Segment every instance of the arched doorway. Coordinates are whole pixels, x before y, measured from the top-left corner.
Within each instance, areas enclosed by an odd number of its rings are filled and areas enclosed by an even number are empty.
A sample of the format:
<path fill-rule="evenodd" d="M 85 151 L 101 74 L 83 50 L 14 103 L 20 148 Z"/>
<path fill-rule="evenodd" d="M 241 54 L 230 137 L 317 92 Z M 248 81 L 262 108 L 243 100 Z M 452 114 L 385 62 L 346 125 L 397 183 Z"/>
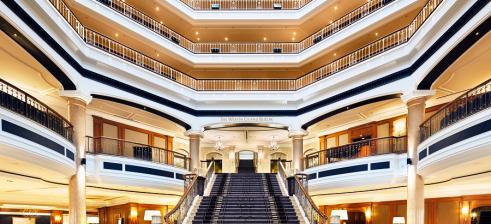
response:
<path fill-rule="evenodd" d="M 222 161 L 223 157 L 222 154 L 221 154 L 217 152 L 211 152 L 206 155 L 206 162 L 207 168 L 213 160 L 215 163 L 215 173 L 221 173 L 222 171 Z"/>
<path fill-rule="evenodd" d="M 273 173 L 278 173 L 279 168 L 279 164 L 280 160 L 284 165 L 292 161 L 287 161 L 287 156 L 285 153 L 279 152 L 275 152 L 270 155 L 270 172 Z"/>
<path fill-rule="evenodd" d="M 257 153 L 253 151 L 245 150 L 236 153 L 236 157 L 237 171 L 239 173 L 255 173 L 257 169 Z"/>

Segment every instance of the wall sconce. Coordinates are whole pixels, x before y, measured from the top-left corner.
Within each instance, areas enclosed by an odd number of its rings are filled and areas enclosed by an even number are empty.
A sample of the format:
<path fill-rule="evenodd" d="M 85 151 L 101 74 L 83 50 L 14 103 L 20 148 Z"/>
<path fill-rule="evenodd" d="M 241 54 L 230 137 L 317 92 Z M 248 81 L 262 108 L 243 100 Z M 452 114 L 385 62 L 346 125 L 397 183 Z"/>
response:
<path fill-rule="evenodd" d="M 131 207 L 130 216 L 130 217 L 135 218 L 138 216 L 138 212 L 136 208 L 135 207 Z"/>
<path fill-rule="evenodd" d="M 463 214 L 466 218 L 468 216 L 469 212 L 469 207 L 466 205 L 464 205 L 461 210 L 462 216 Z"/>
<path fill-rule="evenodd" d="M 55 223 L 60 223 L 62 221 L 62 217 L 59 215 L 55 215 L 54 218 Z"/>
<path fill-rule="evenodd" d="M 365 214 L 366 219 L 370 220 L 372 215 L 371 208 L 370 207 L 366 209 Z"/>

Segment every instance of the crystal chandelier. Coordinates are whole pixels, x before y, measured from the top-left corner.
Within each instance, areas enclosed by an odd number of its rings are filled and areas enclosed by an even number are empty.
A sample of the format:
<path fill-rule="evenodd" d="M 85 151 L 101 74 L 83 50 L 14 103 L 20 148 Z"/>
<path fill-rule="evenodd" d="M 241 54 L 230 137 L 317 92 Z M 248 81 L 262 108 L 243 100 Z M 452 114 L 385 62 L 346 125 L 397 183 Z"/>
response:
<path fill-rule="evenodd" d="M 217 143 L 216 141 L 214 148 L 215 146 L 215 150 L 220 151 L 222 151 L 225 147 L 222 141 L 221 142 L 221 138 L 219 135 L 218 138 Z"/>
<path fill-rule="evenodd" d="M 276 140 L 275 141 L 275 136 L 272 136 L 272 139 L 268 147 L 271 149 L 269 150 L 275 151 L 279 149 L 279 146 Z"/>

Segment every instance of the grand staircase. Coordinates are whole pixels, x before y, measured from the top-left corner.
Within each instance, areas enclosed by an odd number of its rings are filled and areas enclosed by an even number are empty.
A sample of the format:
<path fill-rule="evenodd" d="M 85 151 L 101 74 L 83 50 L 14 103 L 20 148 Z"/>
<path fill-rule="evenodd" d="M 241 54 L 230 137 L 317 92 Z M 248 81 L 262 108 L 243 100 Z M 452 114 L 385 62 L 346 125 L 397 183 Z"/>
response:
<path fill-rule="evenodd" d="M 288 196 L 283 196 L 277 179 L 275 174 L 237 173 L 235 174 L 217 174 L 209 196 L 204 196 L 201 200 L 198 208 L 194 214 L 192 221 L 193 224 L 206 223 L 253 223 L 257 224 L 264 223 L 300 223 L 293 205 Z"/>

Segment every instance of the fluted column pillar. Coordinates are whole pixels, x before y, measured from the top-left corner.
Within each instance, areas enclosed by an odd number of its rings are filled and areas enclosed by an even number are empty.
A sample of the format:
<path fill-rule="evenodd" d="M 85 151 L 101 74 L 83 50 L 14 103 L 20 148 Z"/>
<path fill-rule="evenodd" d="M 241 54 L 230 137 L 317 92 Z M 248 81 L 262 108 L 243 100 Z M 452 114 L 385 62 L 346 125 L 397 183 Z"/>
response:
<path fill-rule="evenodd" d="M 290 131 L 289 136 L 292 140 L 292 162 L 293 168 L 295 173 L 299 173 L 303 171 L 304 170 L 303 161 L 303 137 L 308 133 L 304 130 L 300 130 L 296 131 Z"/>
<path fill-rule="evenodd" d="M 200 146 L 200 140 L 203 136 L 203 133 L 200 131 L 189 131 L 184 134 L 189 137 L 189 153 L 191 161 L 190 164 L 190 171 L 194 172 L 195 170 L 196 172 L 199 170 L 200 166 L 199 152 Z"/>
<path fill-rule="evenodd" d="M 86 103 L 87 102 L 73 98 L 69 98 L 69 113 L 70 121 L 73 126 L 74 131 L 73 136 L 73 142 L 76 148 L 75 156 L 76 172 L 69 180 L 69 222 L 72 224 L 86 224 L 86 178 L 85 157 L 85 153 L 86 145 L 85 147 L 86 125 Z"/>
<path fill-rule="evenodd" d="M 425 205 L 424 200 L 424 181 L 422 176 L 417 173 L 418 155 L 417 148 L 419 144 L 419 126 L 424 121 L 425 109 L 425 97 L 417 97 L 407 101 L 408 112 L 407 127 L 408 145 L 407 143 L 408 157 L 411 164 L 408 164 L 407 205 L 407 224 L 419 224 L 424 223 L 424 209 Z"/>

